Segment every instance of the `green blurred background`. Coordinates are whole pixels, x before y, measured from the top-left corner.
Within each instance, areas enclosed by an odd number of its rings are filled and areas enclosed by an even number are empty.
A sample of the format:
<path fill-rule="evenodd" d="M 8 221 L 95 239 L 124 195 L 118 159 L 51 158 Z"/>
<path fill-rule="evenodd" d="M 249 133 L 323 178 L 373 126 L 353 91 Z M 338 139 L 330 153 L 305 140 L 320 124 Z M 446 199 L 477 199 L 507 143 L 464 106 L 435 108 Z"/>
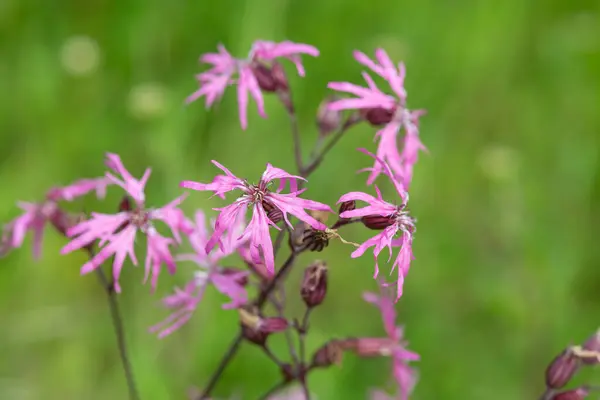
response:
<path fill-rule="evenodd" d="M 306 79 L 290 74 L 306 150 L 316 137 L 314 114 L 330 80 L 362 81 L 351 51 L 358 48 L 370 54 L 381 45 L 395 60 L 406 60 L 409 107 L 429 110 L 421 125 L 422 139 L 431 152 L 418 162 L 411 192 L 411 211 L 419 219 L 414 262 L 398 310 L 411 348 L 423 355 L 414 399 L 532 399 L 542 391 L 544 365 L 570 341 L 580 342 L 600 326 L 600 247 L 597 242 L 600 222 L 600 7 L 598 1 L 409 1 L 225 0 L 221 2 L 101 1 L 61 1 L 1 0 L 0 5 L 0 177 L 0 217 L 6 222 L 17 215 L 16 200 L 36 201 L 52 185 L 103 174 L 103 152 L 118 152 L 131 172 L 139 176 L 148 165 L 154 169 L 147 190 L 148 203 L 160 206 L 182 192 L 177 185 L 181 179 L 208 180 L 217 172 L 208 161 L 215 158 L 241 176 L 258 177 L 267 162 L 292 171 L 291 140 L 285 113 L 273 97 L 267 99 L 268 120 L 259 119 L 251 105 L 249 130 L 240 131 L 234 90 L 228 90 L 220 104 L 207 113 L 200 101 L 186 107 L 182 100 L 196 89 L 197 57 L 222 42 L 232 53 L 244 57 L 254 39 L 290 40 L 312 44 L 321 50 L 320 58 L 305 57 Z M 79 276 L 84 254 L 57 255 L 66 240 L 48 229 L 41 262 L 33 262 L 29 241 L 0 262 L 0 399 L 126 399 L 126 391 L 104 294 L 93 275 Z M 190 386 L 204 384 L 235 333 L 237 314 L 217 308 L 223 298 L 212 292 L 187 327 L 161 341 L 146 330 L 168 314 L 159 305 L 160 297 L 188 279 L 194 267 L 184 264 L 174 278 L 163 273 L 155 296 L 141 283 L 142 269 L 124 268 L 121 300 L 133 365 L 142 399 L 184 399 Z M 371 258 L 349 259 L 350 248 L 334 242 L 324 253 L 303 255 L 302 265 L 319 256 L 329 262 L 331 288 L 326 303 L 315 312 L 309 345 L 312 350 L 332 336 L 382 335 L 379 313 L 361 299 L 361 291 L 374 289 Z M 356 147 L 374 148 L 372 127 L 362 126 L 353 129 L 310 180 L 308 197 L 333 204 L 342 192 L 367 189 L 355 170 L 371 163 Z M 320 399 L 363 399 L 371 387 L 384 387 L 390 376 L 386 359 L 363 361 L 348 355 L 342 367 L 312 374 L 309 384 Z M 277 380 L 277 371 L 257 349 L 246 345 L 227 371 L 215 394 L 255 398 Z M 106 202 L 75 202 L 73 209 L 113 211 L 121 191 L 112 188 Z M 224 204 L 194 192 L 185 203 L 185 211 Z M 292 315 L 301 312 L 296 294 L 299 267 L 289 289 Z M 347 239 L 362 240 L 370 233 L 355 226 L 345 232 Z M 273 341 L 278 351 L 284 343 Z"/>

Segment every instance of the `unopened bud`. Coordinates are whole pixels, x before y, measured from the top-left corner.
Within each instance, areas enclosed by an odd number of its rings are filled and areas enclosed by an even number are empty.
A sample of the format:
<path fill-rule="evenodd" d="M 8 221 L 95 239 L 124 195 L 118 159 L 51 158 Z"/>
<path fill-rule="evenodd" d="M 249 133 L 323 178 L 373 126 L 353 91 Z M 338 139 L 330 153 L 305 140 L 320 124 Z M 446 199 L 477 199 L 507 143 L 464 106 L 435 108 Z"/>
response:
<path fill-rule="evenodd" d="M 247 306 L 238 309 L 243 337 L 250 342 L 262 346 L 265 344 L 267 339 L 270 334 L 283 331 L 288 328 L 288 322 L 286 319 L 277 317 L 266 317 L 264 318 L 260 316 L 256 307 L 251 306 Z"/>
<path fill-rule="evenodd" d="M 589 387 L 583 386 L 576 389 L 565 391 L 555 394 L 551 398 L 551 400 L 581 400 L 586 399 L 590 392 Z"/>
<path fill-rule="evenodd" d="M 313 367 L 317 367 L 321 368 L 328 367 L 334 364 L 336 365 L 340 365 L 342 361 L 343 357 L 343 348 L 337 340 L 333 340 L 326 343 L 314 353 L 311 365 Z"/>
<path fill-rule="evenodd" d="M 317 126 L 318 126 L 320 135 L 324 137 L 335 131 L 339 129 L 341 124 L 342 119 L 342 115 L 341 111 L 329 109 L 329 104 L 334 101 L 338 100 L 339 97 L 334 95 L 330 95 L 322 101 L 318 109 L 317 114 Z"/>
<path fill-rule="evenodd" d="M 305 269 L 305 270 L 301 288 L 301 296 L 308 308 L 311 308 L 317 306 L 322 303 L 326 295 L 327 289 L 327 267 L 325 262 L 321 261 L 316 261 Z"/>
<path fill-rule="evenodd" d="M 600 363 L 600 328 L 583 344 L 582 349 L 585 351 L 582 353 L 589 352 L 589 354 L 581 354 L 580 358 L 582 362 L 588 365 L 595 365 Z"/>
<path fill-rule="evenodd" d="M 578 369 L 579 365 L 579 360 L 577 356 L 573 354 L 570 347 L 556 357 L 547 368 L 545 376 L 547 388 L 559 389 L 567 385 Z"/>
<path fill-rule="evenodd" d="M 394 114 L 394 110 L 387 110 L 383 108 L 373 108 L 371 109 L 366 109 L 361 111 L 361 116 L 368 121 L 371 125 L 376 126 L 386 125 L 386 124 L 390 123 L 393 118 Z"/>
<path fill-rule="evenodd" d="M 394 224 L 395 222 L 394 218 L 391 216 L 368 215 L 361 218 L 361 221 L 365 227 L 374 230 L 382 230 Z"/>

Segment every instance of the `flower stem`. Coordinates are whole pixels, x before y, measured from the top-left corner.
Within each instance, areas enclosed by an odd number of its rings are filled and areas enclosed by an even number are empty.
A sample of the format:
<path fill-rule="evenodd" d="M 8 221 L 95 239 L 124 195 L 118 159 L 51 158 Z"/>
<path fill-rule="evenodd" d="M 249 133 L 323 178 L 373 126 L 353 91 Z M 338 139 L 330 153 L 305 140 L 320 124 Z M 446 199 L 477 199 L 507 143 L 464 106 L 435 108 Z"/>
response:
<path fill-rule="evenodd" d="M 208 397 L 220 379 L 223 373 L 237 352 L 243 340 L 243 336 L 241 330 L 232 342 L 227 351 L 221 360 L 216 370 L 211 377 L 206 387 L 196 399 L 197 400 L 201 400 L 208 399 Z M 286 276 L 287 272 L 293 265 L 298 254 L 293 251 L 272 280 L 261 291 L 255 303 L 260 310 L 262 308 L 281 279 Z"/>
<path fill-rule="evenodd" d="M 285 318 L 286 295 L 285 288 L 282 284 L 276 292 L 271 295 L 270 300 L 277 312 L 278 317 Z M 301 364 L 301 361 L 296 351 L 292 334 L 292 331 L 288 329 L 284 333 L 288 347 L 290 356 L 293 364 L 296 368 L 299 368 Z"/>
<path fill-rule="evenodd" d="M 306 167 L 300 170 L 303 177 L 308 177 L 321 163 L 330 150 L 334 149 L 333 148 L 348 130 L 352 126 L 357 122 L 350 117 L 349 117 L 338 131 L 334 135 L 320 152 L 316 152 Z"/>
<path fill-rule="evenodd" d="M 550 400 L 554 394 L 554 390 L 548 387 L 540 397 L 539 400 Z"/>
<path fill-rule="evenodd" d="M 130 400 L 139 400 L 140 398 L 136 386 L 130 361 L 128 356 L 128 352 L 125 338 L 123 322 L 115 291 L 113 289 L 113 284 L 109 280 L 101 267 L 95 270 L 99 281 L 106 293 L 108 300 L 112 321 L 112 323 L 117 341 L 118 349 L 127 384 L 129 393 Z M 91 259 L 94 255 L 94 251 L 88 248 L 88 252 Z"/>
<path fill-rule="evenodd" d="M 208 384 L 202 392 L 197 398 L 197 400 L 201 400 L 208 399 L 210 394 L 218 382 L 223 373 L 228 365 L 231 361 L 237 352 L 243 340 L 242 334 L 240 331 L 230 345 L 227 351 L 221 360 L 217 368 L 211 377 Z"/>

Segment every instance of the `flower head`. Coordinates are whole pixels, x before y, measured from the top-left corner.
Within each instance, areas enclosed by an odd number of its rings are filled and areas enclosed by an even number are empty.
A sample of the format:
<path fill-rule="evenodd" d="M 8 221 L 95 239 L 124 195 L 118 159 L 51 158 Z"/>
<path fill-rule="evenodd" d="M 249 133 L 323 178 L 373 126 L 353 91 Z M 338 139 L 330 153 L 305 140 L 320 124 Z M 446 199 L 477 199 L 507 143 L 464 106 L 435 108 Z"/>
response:
<path fill-rule="evenodd" d="M 416 383 L 416 372 L 407 364 L 412 361 L 418 361 L 421 357 L 416 353 L 406 349 L 407 343 L 403 337 L 403 328 L 400 326 L 396 326 L 396 314 L 394 302 L 382 286 L 382 294 L 378 295 L 371 293 L 365 293 L 363 297 L 368 302 L 377 306 L 381 313 L 384 326 L 387 336 L 386 338 L 370 338 L 358 339 L 358 351 L 360 355 L 362 345 L 365 351 L 370 351 L 372 355 L 384 355 L 392 357 L 393 361 L 393 375 L 399 387 L 399 399 L 406 400 L 413 390 Z M 384 399 L 386 397 L 372 397 Z"/>
<path fill-rule="evenodd" d="M 151 170 L 147 169 L 140 180 L 134 178 L 125 168 L 117 154 L 108 153 L 106 157 L 106 165 L 121 178 L 107 172 L 106 177 L 113 183 L 123 188 L 128 195 L 122 203 L 120 212 L 116 214 L 91 213 L 91 218 L 68 229 L 67 235 L 73 239 L 61 250 L 61 254 L 66 254 L 91 244 L 97 241 L 100 248 L 97 254 L 82 266 L 81 274 L 89 273 L 102 265 L 109 257 L 114 256 L 113 269 L 114 290 L 120 292 L 118 281 L 126 256 L 130 258 L 133 264 L 137 266 L 137 260 L 134 249 L 134 243 L 138 230 L 147 236 L 147 246 L 145 266 L 145 282 L 151 274 L 151 287 L 155 289 L 162 263 L 166 265 L 170 273 L 175 273 L 175 264 L 169 248 L 179 237 L 179 232 L 187 232 L 188 228 L 185 224 L 183 213 L 178 207 L 183 200 L 183 196 L 160 208 L 146 208 L 144 189 Z M 154 225 L 155 220 L 161 220 L 171 228 L 175 239 L 165 237 L 158 233 Z M 133 199 L 133 203 L 129 199 Z"/>
<path fill-rule="evenodd" d="M 210 236 L 206 226 L 206 218 L 202 211 L 198 210 L 195 215 L 195 222 L 190 224 L 193 228 L 188 238 L 193 249 L 193 253 L 179 255 L 174 258 L 179 261 L 193 261 L 199 269 L 194 272 L 194 277 L 183 289 L 175 288 L 175 292 L 163 299 L 163 306 L 175 310 L 169 317 L 160 323 L 150 328 L 150 332 L 157 333 L 159 338 L 167 336 L 185 324 L 191 317 L 201 301 L 206 289 L 210 285 L 214 286 L 219 292 L 230 298 L 231 302 L 223 305 L 224 310 L 236 308 L 247 303 L 247 293 L 244 286 L 249 273 L 245 271 L 224 268 L 219 264 L 223 258 L 235 252 L 238 246 L 244 242 L 235 240 L 243 231 L 245 221 L 244 215 L 240 214 L 239 218 L 223 240 L 223 249 L 218 249 L 209 254 L 205 249 L 208 240 Z"/>
<path fill-rule="evenodd" d="M 274 260 L 273 247 L 269 231 L 269 226 L 279 229 L 273 219 L 274 215 L 284 220 L 292 230 L 293 227 L 288 218 L 290 214 L 307 223 L 316 229 L 323 230 L 327 227 L 308 214 L 305 210 L 331 211 L 330 207 L 324 204 L 298 197 L 304 190 L 297 190 L 297 180 L 304 180 L 304 178 L 292 175 L 283 170 L 268 164 L 258 184 L 252 184 L 235 176 L 225 167 L 213 160 L 214 164 L 225 173 L 207 184 L 190 181 L 181 181 L 180 186 L 191 189 L 202 191 L 211 191 L 220 196 L 236 189 L 241 191 L 242 195 L 235 200 L 232 204 L 216 210 L 220 211 L 213 234 L 206 244 L 206 253 L 210 252 L 218 243 L 222 251 L 225 246 L 221 238 L 225 233 L 230 231 L 239 217 L 239 213 L 244 213 L 248 207 L 252 207 L 252 216 L 247 226 L 238 240 L 248 240 L 250 255 L 255 264 L 260 264 L 264 261 L 265 267 L 270 274 L 274 274 Z M 274 191 L 269 188 L 274 180 L 279 180 L 279 187 Z M 291 193 L 280 193 L 286 187 L 286 182 L 290 183 Z"/>
<path fill-rule="evenodd" d="M 210 69 L 196 76 L 201 87 L 187 98 L 186 102 L 191 102 L 205 96 L 207 108 L 211 107 L 213 103 L 221 98 L 227 86 L 237 84 L 239 115 L 242 128 L 246 130 L 247 122 L 248 93 L 254 99 L 257 104 L 259 116 L 266 117 L 262 92 L 272 92 L 280 90 L 287 90 L 287 82 L 282 67 L 276 60 L 280 58 L 290 59 L 296 66 L 299 75 L 303 77 L 305 72 L 300 59 L 300 54 L 307 54 L 315 57 L 319 55 L 319 51 L 313 46 L 286 41 L 278 43 L 267 41 L 255 41 L 246 59 L 237 59 L 230 55 L 223 45 L 218 45 L 218 53 L 207 53 L 200 57 L 200 62 L 212 65 Z M 233 78 L 237 73 L 237 79 Z"/>
<path fill-rule="evenodd" d="M 401 298 L 404 279 L 408 272 L 413 258 L 412 249 L 412 242 L 415 229 L 415 220 L 411 217 L 406 209 L 408 198 L 408 193 L 404 191 L 402 185 L 396 181 L 388 165 L 381 159 L 363 149 L 360 150 L 375 158 L 376 162 L 381 164 L 384 172 L 391 180 L 401 201 L 400 205 L 393 204 L 384 200 L 379 189 L 375 184 L 376 197 L 362 192 L 350 192 L 340 197 L 337 204 L 349 201 L 358 201 L 367 202 L 367 206 L 340 213 L 340 218 L 361 218 L 365 225 L 374 229 L 383 229 L 380 233 L 367 240 L 351 254 L 351 258 L 357 258 L 363 255 L 367 249 L 374 247 L 373 252 L 375 260 L 375 271 L 374 278 L 378 277 L 379 272 L 378 257 L 381 251 L 387 247 L 389 251 L 389 260 L 392 256 L 393 247 L 400 247 L 400 250 L 392 266 L 391 273 L 397 268 L 397 299 Z"/>
<path fill-rule="evenodd" d="M 0 246 L 0 256 L 7 254 L 11 249 L 21 247 L 27 231 L 33 231 L 33 254 L 36 259 L 40 257 L 43 235 L 46 224 L 50 222 L 60 233 L 65 234 L 67 229 L 74 224 L 75 218 L 60 208 L 59 201 L 71 201 L 95 190 L 98 197 L 103 198 L 107 187 L 110 183 L 105 177 L 96 179 L 87 179 L 79 180 L 68 186 L 51 188 L 46 194 L 46 199 L 40 203 L 20 202 L 16 203 L 25 212 L 4 226 Z"/>
<path fill-rule="evenodd" d="M 375 137 L 379 139 L 377 156 L 387 162 L 394 174 L 407 190 L 412 179 L 413 167 L 417 160 L 419 150 L 426 150 L 419 138 L 418 123 L 418 118 L 424 114 L 424 110 L 411 111 L 405 107 L 407 94 L 404 88 L 405 66 L 402 62 L 396 67 L 387 54 L 382 48 L 375 51 L 376 61 L 371 59 L 361 52 L 355 50 L 354 55 L 356 60 L 387 81 L 395 96 L 389 95 L 381 91 L 367 72 L 362 73 L 368 87 L 363 87 L 347 82 L 330 82 L 328 87 L 335 90 L 352 94 L 355 98 L 337 100 L 329 104 L 329 109 L 334 110 L 359 109 L 364 118 L 374 125 L 379 126 L 384 125 L 382 129 L 378 131 Z M 383 167 L 376 162 L 366 183 L 372 184 L 383 171 Z M 398 151 L 398 134 L 403 127 L 405 132 L 402 151 Z"/>

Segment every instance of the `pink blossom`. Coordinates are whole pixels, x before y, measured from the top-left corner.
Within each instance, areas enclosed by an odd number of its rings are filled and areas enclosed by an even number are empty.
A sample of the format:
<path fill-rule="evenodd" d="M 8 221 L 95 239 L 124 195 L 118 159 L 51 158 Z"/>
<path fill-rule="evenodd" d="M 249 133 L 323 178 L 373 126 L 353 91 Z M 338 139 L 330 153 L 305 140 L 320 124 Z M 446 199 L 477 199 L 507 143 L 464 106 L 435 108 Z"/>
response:
<path fill-rule="evenodd" d="M 79 180 L 70 185 L 62 187 L 54 187 L 47 192 L 45 201 L 39 203 L 21 202 L 16 203 L 25 212 L 4 226 L 0 247 L 0 256 L 4 255 L 14 248 L 18 248 L 22 245 L 27 231 L 33 231 L 33 254 L 36 259 L 40 258 L 43 235 L 46 224 L 50 222 L 59 232 L 65 234 L 68 227 L 72 222 L 73 218 L 60 208 L 58 201 L 71 201 L 92 191 L 96 191 L 97 197 L 104 198 L 106 187 L 110 182 L 104 178 L 97 179 L 87 179 Z"/>
<path fill-rule="evenodd" d="M 224 250 L 218 249 L 210 254 L 204 249 L 209 238 L 209 233 L 206 227 L 206 219 L 204 213 L 198 209 L 195 215 L 195 223 L 188 222 L 193 227 L 192 232 L 187 235 L 194 253 L 180 255 L 175 257 L 177 261 L 193 261 L 200 269 L 194 273 L 194 277 L 183 289 L 175 288 L 175 293 L 164 298 L 163 302 L 164 306 L 175 311 L 167 319 L 150 328 L 150 332 L 157 333 L 159 338 L 166 337 L 185 324 L 191 317 L 202 299 L 207 287 L 210 283 L 221 293 L 230 298 L 231 302 L 223 305 L 224 309 L 236 308 L 247 303 L 247 293 L 242 281 L 248 277 L 248 271 L 233 271 L 224 269 L 219 263 L 223 258 L 235 252 L 237 246 L 242 245 L 243 241 L 237 241 L 237 237 L 242 234 L 245 223 L 243 213 L 239 214 L 239 219 L 234 222 L 234 226 L 222 241 Z"/>
<path fill-rule="evenodd" d="M 274 262 L 273 247 L 269 230 L 269 225 L 279 229 L 268 215 L 274 215 L 273 210 L 279 210 L 281 218 L 293 229 L 287 214 L 292 214 L 300 220 L 309 224 L 315 229 L 325 230 L 326 226 L 308 214 L 305 210 L 331 211 L 330 207 L 324 204 L 298 197 L 304 190 L 297 190 L 297 180 L 305 178 L 292 175 L 283 170 L 268 164 L 266 169 L 257 185 L 250 184 L 246 181 L 235 176 L 225 167 L 213 160 L 214 164 L 226 174 L 208 184 L 189 181 L 182 181 L 179 186 L 200 191 L 212 191 L 216 194 L 223 194 L 236 189 L 241 190 L 243 194 L 230 205 L 216 210 L 220 211 L 213 234 L 206 244 L 206 251 L 209 252 L 218 243 L 222 251 L 224 247 L 221 237 L 234 226 L 233 224 L 248 207 L 252 207 L 252 216 L 247 226 L 239 240 L 248 240 L 251 259 L 257 264 L 263 263 L 270 274 L 274 274 Z M 275 191 L 269 190 L 269 184 L 275 180 L 280 180 L 279 188 Z M 284 194 L 280 192 L 285 188 L 286 182 L 290 183 L 291 192 Z"/>
<path fill-rule="evenodd" d="M 406 207 L 409 198 L 408 193 L 404 191 L 402 185 L 396 181 L 388 165 L 381 159 L 363 149 L 359 149 L 375 158 L 383 167 L 383 171 L 390 179 L 401 201 L 400 205 L 393 204 L 384 200 L 379 189 L 375 184 L 376 197 L 362 192 L 350 192 L 340 197 L 337 204 L 349 201 L 360 201 L 367 202 L 367 206 L 344 212 L 340 214 L 340 218 L 355 218 L 360 217 L 366 226 L 372 224 L 383 230 L 378 234 L 367 240 L 351 254 L 351 258 L 357 258 L 363 255 L 368 248 L 374 247 L 373 252 L 375 260 L 375 271 L 374 278 L 378 277 L 379 272 L 378 257 L 381 251 L 387 247 L 389 251 L 389 261 L 392 257 L 393 247 L 400 247 L 400 251 L 393 264 L 390 273 L 397 269 L 397 300 L 401 297 L 404 279 L 408 273 L 413 256 L 412 251 L 412 243 L 415 230 L 415 221 L 409 214 Z M 396 238 L 396 234 L 401 236 Z"/>
<path fill-rule="evenodd" d="M 360 348 L 360 341 L 378 341 L 380 355 L 391 356 L 393 360 L 393 375 L 399 387 L 399 400 L 406 400 L 413 390 L 416 383 L 416 372 L 408 366 L 408 362 L 421 360 L 418 354 L 406 349 L 407 343 L 403 337 L 403 328 L 400 326 L 396 326 L 396 314 L 394 302 L 382 289 L 382 294 L 378 295 L 371 293 L 364 293 L 364 300 L 377 306 L 381 313 L 385 330 L 387 335 L 386 339 L 373 339 L 365 338 L 358 339 Z M 373 399 L 385 399 L 385 397 L 373 397 Z M 380 392 L 379 396 L 383 396 Z"/>
<path fill-rule="evenodd" d="M 169 248 L 176 240 L 162 236 L 154 226 L 154 221 L 161 220 L 169 226 L 175 238 L 179 239 L 179 232 L 186 233 L 188 229 L 184 223 L 183 212 L 177 208 L 183 200 L 183 196 L 160 208 L 146 208 L 144 189 L 151 171 L 148 167 L 140 180 L 135 179 L 125 168 L 117 154 L 107 153 L 106 158 L 106 166 L 121 178 L 119 178 L 107 171 L 106 176 L 112 184 L 120 186 L 134 202 L 133 206 L 128 199 L 122 203 L 121 211 L 116 214 L 91 213 L 91 218 L 79 223 L 68 230 L 67 235 L 73 239 L 61 250 L 61 254 L 66 254 L 86 246 L 97 241 L 100 249 L 96 255 L 82 266 L 81 273 L 86 274 L 100 267 L 109 257 L 114 256 L 113 267 L 113 283 L 115 291 L 120 292 L 121 288 L 118 281 L 125 259 L 129 257 L 134 265 L 138 265 L 134 249 L 134 243 L 138 230 L 146 235 L 147 241 L 145 268 L 145 282 L 151 274 L 151 287 L 155 289 L 161 266 L 165 265 L 170 273 L 175 273 L 175 264 Z"/>
<path fill-rule="evenodd" d="M 248 93 L 254 99 L 257 104 L 259 116 L 266 117 L 262 92 L 272 92 L 281 89 L 287 89 L 284 72 L 275 59 L 284 58 L 291 60 L 296 66 L 299 76 L 305 76 L 305 71 L 300 59 L 300 54 L 307 54 L 315 57 L 319 55 L 319 51 L 313 46 L 286 41 L 278 43 L 267 41 L 255 41 L 246 59 L 237 59 L 230 55 L 223 45 L 218 45 L 218 53 L 208 53 L 200 56 L 200 62 L 212 65 L 210 69 L 196 76 L 201 87 L 186 99 L 187 103 L 192 102 L 203 96 L 206 96 L 206 107 L 210 108 L 214 102 L 221 98 L 227 86 L 237 84 L 239 115 L 242 128 L 246 130 L 247 122 Z M 233 77 L 237 73 L 237 80 Z"/>
<path fill-rule="evenodd" d="M 386 94 L 380 90 L 367 72 L 362 73 L 368 87 L 359 86 L 346 82 L 332 82 L 327 85 L 331 89 L 352 94 L 355 98 L 337 100 L 330 103 L 329 108 L 333 110 L 358 109 L 365 118 L 374 125 L 385 125 L 382 129 L 378 131 L 375 137 L 379 142 L 377 150 L 377 156 L 387 162 L 404 187 L 408 189 L 412 179 L 413 167 L 418 160 L 418 150 L 426 150 L 419 138 L 418 118 L 426 112 L 422 110 L 411 111 L 405 107 L 407 94 L 404 88 L 405 70 L 405 64 L 399 63 L 397 68 L 383 49 L 377 49 L 375 53 L 376 61 L 372 60 L 363 53 L 358 51 L 353 52 L 355 59 L 362 64 L 387 81 L 395 96 Z M 383 171 L 381 165 L 376 162 L 366 182 L 371 185 Z M 402 151 L 398 151 L 398 134 L 403 127 L 405 132 Z"/>

